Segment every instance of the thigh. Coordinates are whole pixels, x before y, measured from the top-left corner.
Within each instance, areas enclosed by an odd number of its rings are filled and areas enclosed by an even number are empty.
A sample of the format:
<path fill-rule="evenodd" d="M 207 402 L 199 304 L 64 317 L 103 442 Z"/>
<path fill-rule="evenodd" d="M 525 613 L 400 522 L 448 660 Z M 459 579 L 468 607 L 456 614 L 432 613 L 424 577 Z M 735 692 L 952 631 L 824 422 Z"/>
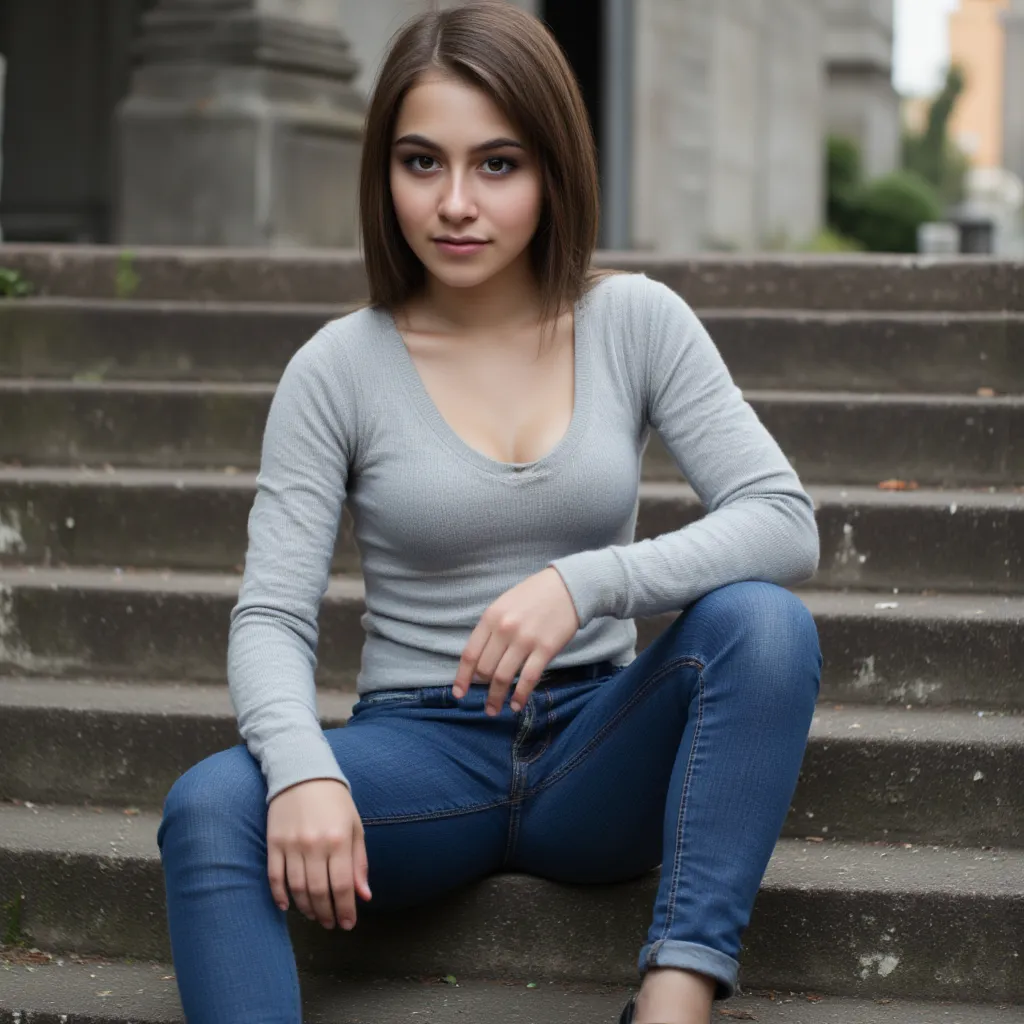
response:
<path fill-rule="evenodd" d="M 803 603 L 785 589 L 766 583 L 748 581 L 717 588 L 693 604 L 626 668 L 593 686 L 587 697 L 571 715 L 562 716 L 558 689 L 546 692 L 553 731 L 544 754 L 531 769 L 517 850 L 521 869 L 571 881 L 610 881 L 638 874 L 659 864 L 666 848 L 662 841 L 671 795 L 674 827 L 720 836 L 720 823 L 727 819 L 743 827 L 760 814 L 765 782 L 791 793 L 813 712 L 821 661 L 813 619 Z M 681 825 L 679 812 L 684 800 L 689 811 Z M 699 801 L 691 798 L 699 782 Z"/>
<path fill-rule="evenodd" d="M 586 883 L 613 882 L 639 876 L 661 863 L 664 813 L 673 771 L 689 717 L 689 694 L 696 690 L 700 667 L 694 660 L 672 656 L 664 637 L 613 676 L 596 682 L 570 721 L 559 727 L 560 687 L 543 694 L 557 730 L 543 756 L 531 767 L 514 861 L 516 869 L 562 881 Z M 545 702 L 538 704 L 538 714 L 544 714 Z"/>
<path fill-rule="evenodd" d="M 472 716 L 464 716 L 449 695 L 433 689 L 410 700 L 394 699 L 377 705 L 359 702 L 347 726 L 324 733 L 350 783 L 354 802 L 364 826 L 372 901 L 360 905 L 360 912 L 410 907 L 428 901 L 456 887 L 494 872 L 501 866 L 509 828 L 508 747 L 507 730 L 487 730 Z"/>

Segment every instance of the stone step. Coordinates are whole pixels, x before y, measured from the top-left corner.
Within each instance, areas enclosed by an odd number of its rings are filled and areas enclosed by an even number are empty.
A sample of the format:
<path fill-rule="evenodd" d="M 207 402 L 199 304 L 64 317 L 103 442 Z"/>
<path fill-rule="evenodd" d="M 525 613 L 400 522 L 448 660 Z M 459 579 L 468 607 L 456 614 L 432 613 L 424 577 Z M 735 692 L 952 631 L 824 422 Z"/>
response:
<path fill-rule="evenodd" d="M 784 836 L 947 843 L 960 846 L 1024 847 L 1024 716 L 956 710 L 904 710 L 822 705 L 817 708 L 801 776 Z M 226 686 L 136 685 L 120 682 L 72 682 L 44 679 L 0 678 L 0 799 L 20 798 L 42 803 L 131 805 L 158 810 L 176 777 L 210 754 L 241 742 Z M 324 691 L 318 693 L 318 709 L 324 729 L 345 725 L 355 695 Z"/>
<path fill-rule="evenodd" d="M 1010 394 L 1024 392 L 1024 313 L 898 313 L 867 311 L 746 310 L 702 309 L 698 311 L 741 388 L 894 392 L 973 393 L 985 386 Z M 0 376 L 89 380 L 134 380 L 277 381 L 292 353 L 326 322 L 349 312 L 350 306 L 43 298 L 0 304 Z"/>
<path fill-rule="evenodd" d="M 205 571 L 241 570 L 247 547 L 247 525 L 256 485 L 255 472 L 182 471 L 123 469 L 104 471 L 56 467 L 0 468 L 0 564 L 116 566 L 129 558 L 133 567 Z M 811 485 L 822 542 L 821 564 L 814 586 L 831 587 L 925 589 L 1017 593 L 1024 591 L 1024 492 L 949 490 L 884 491 L 876 488 Z M 694 491 L 683 483 L 643 482 L 641 486 L 636 539 L 647 539 L 701 518 L 705 512 Z M 334 572 L 359 573 L 360 565 L 350 513 L 345 510 L 335 550 Z"/>
<path fill-rule="evenodd" d="M 499 1024 L 617 1024 L 622 1007 L 639 983 L 629 986 L 574 982 L 535 982 L 524 976 L 510 976 L 495 980 L 460 980 L 457 975 L 411 977 L 407 979 L 360 979 L 303 974 L 300 980 L 303 999 L 303 1019 L 311 1024 L 364 1021 L 376 1024 L 405 1024 L 418 1019 L 437 1024 L 465 1024 L 466 1020 Z M 0 998 L 0 1024 L 66 1024 L 67 1019 L 92 1024 L 182 1024 L 183 1018 L 173 964 L 153 962 L 139 963 L 97 958 L 70 960 L 55 954 L 11 951 Z M 748 993 L 718 1004 L 713 1020 L 742 1019 L 771 1024 L 1007 1024 L 1024 1024 L 1024 1007 L 996 1004 L 926 1003 L 887 999 L 883 1002 L 787 991 Z"/>
<path fill-rule="evenodd" d="M 1019 966 L 1019 938 L 1024 928 L 1024 852 L 783 839 L 777 845 L 744 940 L 742 983 L 748 989 L 821 991 L 864 998 L 948 999 L 1024 1002 L 1024 975 Z M 498 874 L 467 886 L 442 902 L 395 914 L 362 913 L 354 932 L 327 931 L 292 909 L 288 922 L 301 969 L 336 974 L 341 963 L 352 976 L 454 975 L 458 978 L 526 978 L 539 982 L 567 980 L 632 985 L 657 886 L 657 870 L 639 879 L 607 886 L 571 886 L 521 874 Z M 121 809 L 0 806 L 0 905 L 9 905 L 20 894 L 20 927 L 28 944 L 54 951 L 169 961 L 162 869 L 156 844 L 157 814 L 126 815 Z"/>
<path fill-rule="evenodd" d="M 683 294 L 694 307 L 906 311 L 1024 311 L 1024 264 L 1011 260 L 975 256 L 943 258 L 891 255 L 825 255 L 821 254 L 705 255 L 689 258 L 655 256 L 640 252 L 606 251 L 595 253 L 594 265 L 645 273 Z M 128 250 L 112 246 L 5 244 L 4 266 L 21 274 L 39 296 L 204 301 L 252 301 L 298 303 L 343 303 L 364 300 L 365 276 L 357 249 L 278 251 L 188 247 L 142 247 Z"/>
<path fill-rule="evenodd" d="M 55 465 L 115 465 L 155 468 L 257 468 L 264 427 L 274 386 L 267 383 L 60 382 L 36 380 L 0 380 L 0 462 Z M 1013 442 L 1024 433 L 1024 396 L 980 397 L 765 391 L 749 392 L 747 398 L 805 481 L 872 485 L 889 478 L 904 478 L 925 486 L 1024 485 L 1024 447 Z M 645 456 L 644 476 L 659 480 L 679 479 L 679 471 L 655 434 Z"/>
<path fill-rule="evenodd" d="M 150 681 L 222 682 L 230 611 L 236 600 L 240 577 L 234 574 L 0 567 L 0 673 L 65 678 L 90 677 Z M 858 703 L 934 706 L 958 705 L 1007 710 L 1024 708 L 1024 598 L 965 594 L 925 595 L 797 589 L 817 621 L 824 658 L 822 694 L 825 699 Z M 364 636 L 360 620 L 365 609 L 362 579 L 343 576 L 332 578 L 321 609 L 317 676 L 320 687 L 353 690 Z M 638 650 L 644 649 L 675 617 L 669 614 L 637 620 Z"/>

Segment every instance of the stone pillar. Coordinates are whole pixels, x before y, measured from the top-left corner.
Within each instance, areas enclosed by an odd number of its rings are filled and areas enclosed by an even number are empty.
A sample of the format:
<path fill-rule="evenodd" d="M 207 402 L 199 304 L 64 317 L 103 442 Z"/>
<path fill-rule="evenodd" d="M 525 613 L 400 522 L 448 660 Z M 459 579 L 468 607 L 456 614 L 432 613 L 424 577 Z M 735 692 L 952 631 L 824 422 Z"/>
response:
<path fill-rule="evenodd" d="M 892 82 L 893 44 L 893 0 L 826 0 L 826 50 L 828 65 L 827 120 L 829 132 L 851 138 L 860 145 L 863 170 L 866 177 L 875 177 L 893 171 L 900 163 L 900 101 Z"/>
<path fill-rule="evenodd" d="M 358 168 L 364 104 L 351 83 L 358 69 L 341 28 L 339 0 L 161 0 L 145 18 L 130 93 L 117 112 L 120 182 L 116 236 L 121 243 L 226 246 L 351 246 L 356 244 Z"/>
<path fill-rule="evenodd" d="M 1003 13 L 1005 42 L 1003 116 L 1003 166 L 1024 180 L 1024 0 L 1011 0 L 1010 9 Z"/>
<path fill-rule="evenodd" d="M 766 7 L 762 53 L 760 140 L 757 216 L 762 248 L 783 248 L 801 245 L 813 239 L 823 225 L 825 201 L 825 91 L 826 87 L 825 20 L 820 0 L 773 0 Z"/>
<path fill-rule="evenodd" d="M 636 248 L 674 254 L 717 249 L 751 250 L 802 243 L 812 238 L 821 222 L 824 154 L 824 28 L 818 0 L 637 0 L 634 117 L 633 243 Z"/>
<path fill-rule="evenodd" d="M 0 53 L 0 193 L 2 193 L 3 167 L 3 136 L 4 114 L 4 87 L 6 76 L 6 64 L 4 56 Z M 3 241 L 2 223 L 0 223 L 0 243 L 4 242 Z"/>
<path fill-rule="evenodd" d="M 635 0 L 635 75 L 633 103 L 634 129 L 632 220 L 633 248 L 663 253 L 690 253 L 706 246 L 711 177 L 712 65 L 713 11 L 707 0 Z"/>
<path fill-rule="evenodd" d="M 716 0 L 711 6 L 713 25 L 711 56 L 711 159 L 709 169 L 709 208 L 702 248 L 751 250 L 757 248 L 760 235 L 757 206 L 758 178 L 767 171 L 762 159 L 762 96 L 763 24 L 769 4 L 763 0 Z"/>

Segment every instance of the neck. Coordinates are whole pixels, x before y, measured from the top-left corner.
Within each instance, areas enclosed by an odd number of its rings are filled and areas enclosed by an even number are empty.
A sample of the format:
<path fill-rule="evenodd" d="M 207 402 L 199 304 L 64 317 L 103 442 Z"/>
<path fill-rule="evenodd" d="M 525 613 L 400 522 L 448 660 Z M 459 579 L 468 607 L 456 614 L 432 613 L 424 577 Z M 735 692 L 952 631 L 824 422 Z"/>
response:
<path fill-rule="evenodd" d="M 440 329 L 461 332 L 502 332 L 538 326 L 540 316 L 540 294 L 538 285 L 529 267 L 520 261 L 507 268 L 504 272 L 472 288 L 459 288 L 446 285 L 430 274 L 423 295 L 424 310 Z"/>

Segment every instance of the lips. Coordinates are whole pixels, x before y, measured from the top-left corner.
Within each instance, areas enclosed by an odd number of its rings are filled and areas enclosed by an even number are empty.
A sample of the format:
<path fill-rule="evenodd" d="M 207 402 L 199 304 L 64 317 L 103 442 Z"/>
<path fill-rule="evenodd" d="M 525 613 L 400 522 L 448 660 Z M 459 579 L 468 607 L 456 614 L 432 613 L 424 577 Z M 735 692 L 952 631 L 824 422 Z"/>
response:
<path fill-rule="evenodd" d="M 474 238 L 460 238 L 440 237 L 435 239 L 436 242 L 454 245 L 471 245 L 486 244 L 486 240 Z"/>

